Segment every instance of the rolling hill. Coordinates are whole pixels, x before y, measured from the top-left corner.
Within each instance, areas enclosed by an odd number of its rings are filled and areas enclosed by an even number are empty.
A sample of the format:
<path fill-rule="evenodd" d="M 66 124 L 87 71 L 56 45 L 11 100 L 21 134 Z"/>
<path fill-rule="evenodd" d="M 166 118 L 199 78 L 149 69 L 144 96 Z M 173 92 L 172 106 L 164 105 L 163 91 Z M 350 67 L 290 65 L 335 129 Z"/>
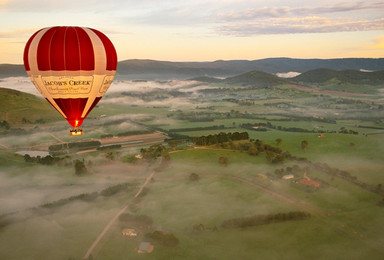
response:
<path fill-rule="evenodd" d="M 316 69 L 301 74 L 293 78 L 280 78 L 272 74 L 259 71 L 253 71 L 224 79 L 220 79 L 209 77 L 200 77 L 192 79 L 210 84 L 211 83 L 223 83 L 231 85 L 236 85 L 249 86 L 255 88 L 266 88 L 279 85 L 288 84 L 295 84 L 309 87 L 314 86 L 326 90 L 333 90 L 367 94 L 368 93 L 373 94 L 378 93 L 378 89 L 384 88 L 384 71 L 369 72 L 365 72 L 353 70 L 349 70 L 339 71 L 327 69 Z"/>
<path fill-rule="evenodd" d="M 119 61 L 116 76 L 117 79 L 144 80 L 158 80 L 185 79 L 204 76 L 213 77 L 230 77 L 256 70 L 273 74 L 292 71 L 301 73 L 320 68 L 325 68 L 335 70 L 371 70 L 373 71 L 384 70 L 384 58 L 375 59 L 371 58 L 356 58 L 334 59 L 303 59 L 281 58 L 269 58 L 257 60 L 227 60 L 229 61 L 220 60 L 209 62 L 177 62 L 134 59 Z M 15 76 L 26 76 L 23 65 L 0 64 L 0 78 Z"/>
<path fill-rule="evenodd" d="M 253 71 L 246 73 L 236 76 L 227 78 L 221 82 L 228 84 L 240 84 L 244 86 L 249 86 L 262 88 L 266 88 L 287 83 L 287 81 L 276 76 L 271 74 L 259 71 Z"/>
<path fill-rule="evenodd" d="M 306 83 L 315 84 L 325 84 L 333 80 L 338 82 L 341 84 L 368 85 L 384 85 L 384 70 L 380 71 L 370 72 L 366 72 L 351 70 L 345 70 L 339 71 L 328 69 L 315 69 L 301 74 L 289 80 L 300 83 L 308 84 Z"/>
<path fill-rule="evenodd" d="M 10 89 L 0 88 L 0 121 L 6 120 L 10 125 L 16 125 L 22 123 L 35 123 L 44 121 L 44 122 L 61 119 L 61 117 L 57 111 L 49 105 L 47 101 L 41 98 L 39 98 L 31 94 L 26 93 Z"/>

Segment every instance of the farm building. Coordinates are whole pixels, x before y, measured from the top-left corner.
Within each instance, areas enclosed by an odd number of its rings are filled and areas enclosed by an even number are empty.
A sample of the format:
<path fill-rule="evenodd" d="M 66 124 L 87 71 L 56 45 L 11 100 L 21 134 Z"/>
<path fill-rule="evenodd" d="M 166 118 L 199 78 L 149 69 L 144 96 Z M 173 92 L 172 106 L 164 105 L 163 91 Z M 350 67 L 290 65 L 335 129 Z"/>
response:
<path fill-rule="evenodd" d="M 308 179 L 300 179 L 300 183 L 302 183 L 308 185 L 312 185 L 316 187 L 319 187 L 320 185 L 320 183 L 313 181 L 312 181 Z"/>
<path fill-rule="evenodd" d="M 257 175 L 258 178 L 263 179 L 261 180 L 267 179 L 267 176 L 263 174 L 259 173 Z"/>
<path fill-rule="evenodd" d="M 154 250 L 154 246 L 149 242 L 141 242 L 139 246 L 138 253 L 150 253 Z"/>
<path fill-rule="evenodd" d="M 122 235 L 126 236 L 135 237 L 139 234 L 138 233 L 135 229 L 131 229 L 127 228 L 126 230 L 125 228 L 122 232 Z"/>
<path fill-rule="evenodd" d="M 286 174 L 288 175 L 284 175 L 282 178 L 285 180 L 293 179 L 294 177 L 294 175 L 292 174 Z"/>

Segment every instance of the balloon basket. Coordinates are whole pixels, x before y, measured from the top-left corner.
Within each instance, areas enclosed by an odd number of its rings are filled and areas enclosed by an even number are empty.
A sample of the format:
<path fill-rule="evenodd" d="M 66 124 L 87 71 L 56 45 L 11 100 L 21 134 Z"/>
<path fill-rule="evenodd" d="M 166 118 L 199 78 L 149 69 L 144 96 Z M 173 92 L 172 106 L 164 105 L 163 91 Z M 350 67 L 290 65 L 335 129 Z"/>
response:
<path fill-rule="evenodd" d="M 83 135 L 83 131 L 82 129 L 74 128 L 75 129 L 71 129 L 70 132 L 70 136 L 79 136 Z"/>

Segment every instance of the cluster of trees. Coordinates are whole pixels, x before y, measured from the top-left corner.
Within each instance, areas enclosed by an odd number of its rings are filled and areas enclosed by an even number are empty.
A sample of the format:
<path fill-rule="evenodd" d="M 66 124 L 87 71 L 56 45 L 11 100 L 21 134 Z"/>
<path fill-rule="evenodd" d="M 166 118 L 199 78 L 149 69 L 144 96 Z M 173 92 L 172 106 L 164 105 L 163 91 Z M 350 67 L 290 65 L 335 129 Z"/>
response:
<path fill-rule="evenodd" d="M 290 153 L 286 151 L 287 152 L 283 152 L 279 147 L 275 147 L 271 145 L 267 144 L 265 144 L 262 140 L 256 139 L 258 140 L 250 140 L 250 142 L 241 143 L 235 144 L 237 143 L 230 143 L 230 148 L 234 150 L 238 150 L 244 152 L 248 152 L 251 156 L 256 156 L 260 153 L 264 153 L 268 161 L 275 164 L 276 163 L 281 163 L 286 159 L 290 159 L 291 157 Z M 224 148 L 227 146 L 221 146 Z"/>
<path fill-rule="evenodd" d="M 33 122 L 32 122 L 26 118 L 24 116 L 21 121 L 22 124 L 44 124 L 45 122 L 45 120 L 41 118 L 39 119 L 37 119 Z"/>
<path fill-rule="evenodd" d="M 258 140 L 253 140 L 253 139 L 248 142 L 232 142 L 231 140 L 225 143 L 221 143 L 220 146 L 223 149 L 238 150 L 236 151 L 246 152 L 253 156 L 256 156 L 261 153 L 264 153 L 269 161 L 272 163 L 280 163 L 287 159 L 291 159 L 292 157 L 289 152 L 283 152 L 279 147 L 275 147 L 271 145 L 265 144 L 262 140 L 256 139 Z M 219 158 L 219 164 L 225 165 L 227 163 L 222 163 Z M 276 143 L 280 145 L 282 141 Z"/>
<path fill-rule="evenodd" d="M 170 160 L 169 152 L 168 151 L 166 147 L 162 144 L 154 144 L 156 145 L 152 145 L 148 148 L 142 148 L 140 151 L 143 158 L 143 159 L 152 160 L 161 157 L 166 160 Z"/>
<path fill-rule="evenodd" d="M 221 132 L 222 133 L 212 135 L 197 137 L 192 138 L 192 142 L 196 145 L 202 146 L 209 145 L 220 144 L 231 141 L 245 140 L 249 140 L 249 136 L 247 132 L 240 132 L 242 133 L 237 132 L 231 133 L 232 132 L 227 133 Z"/>
<path fill-rule="evenodd" d="M 178 246 L 179 242 L 179 240 L 173 233 L 165 232 L 164 232 L 160 230 L 153 231 L 155 232 L 145 234 L 145 239 L 150 242 L 151 242 L 156 245 L 166 246 L 170 247 L 174 247 Z"/>
<path fill-rule="evenodd" d="M 286 168 L 276 169 L 274 172 L 274 173 L 277 178 L 281 178 L 285 175 L 290 174 L 302 174 L 305 172 L 309 172 L 309 168 L 308 166 L 303 168 L 297 165 L 292 165 L 294 166 L 287 166 Z"/>
<path fill-rule="evenodd" d="M 345 134 L 352 134 L 357 135 L 358 133 L 357 131 L 349 130 L 348 131 L 345 127 L 341 127 L 339 131 L 338 132 L 338 133 Z"/>
<path fill-rule="evenodd" d="M 84 193 L 55 201 L 41 205 L 42 208 L 53 208 L 63 206 L 71 202 L 78 200 L 89 202 L 94 200 L 98 197 L 101 196 L 106 197 L 111 196 L 121 191 L 126 191 L 129 186 L 128 182 L 123 184 L 119 184 L 105 188 L 99 192 Z"/>
<path fill-rule="evenodd" d="M 74 161 L 75 174 L 79 176 L 84 175 L 90 173 L 88 169 L 85 164 L 84 159 L 82 160 L 78 160 L 78 159 Z"/>
<path fill-rule="evenodd" d="M 300 211 L 293 211 L 293 212 L 264 215 L 257 215 L 249 217 L 237 218 L 227 220 L 222 222 L 221 226 L 224 228 L 242 228 L 255 226 L 275 223 L 287 221 L 298 220 L 303 220 L 309 218 L 311 215 L 308 213 Z"/>
<path fill-rule="evenodd" d="M 3 120 L 1 121 L 0 122 L 0 128 L 2 128 L 6 130 L 9 130 L 10 129 L 10 125 L 7 121 Z"/>
<path fill-rule="evenodd" d="M 101 191 L 100 194 L 101 195 L 105 197 L 109 197 L 114 195 L 122 191 L 128 191 L 128 190 L 130 186 L 128 183 L 121 183 L 123 184 L 119 184 L 112 186 L 111 186 Z"/>
<path fill-rule="evenodd" d="M 54 208 L 58 207 L 63 206 L 71 202 L 78 200 L 89 202 L 94 200 L 99 196 L 98 192 L 94 192 L 90 193 L 85 193 L 67 198 L 62 199 L 52 202 L 41 205 L 42 208 Z"/>
<path fill-rule="evenodd" d="M 53 157 L 49 155 L 44 157 L 39 156 L 33 157 L 28 154 L 25 154 L 24 157 L 25 162 L 32 163 L 37 163 L 45 165 L 49 165 L 60 164 L 67 165 L 72 163 L 69 156 L 63 157 L 64 158 L 58 157 Z"/>

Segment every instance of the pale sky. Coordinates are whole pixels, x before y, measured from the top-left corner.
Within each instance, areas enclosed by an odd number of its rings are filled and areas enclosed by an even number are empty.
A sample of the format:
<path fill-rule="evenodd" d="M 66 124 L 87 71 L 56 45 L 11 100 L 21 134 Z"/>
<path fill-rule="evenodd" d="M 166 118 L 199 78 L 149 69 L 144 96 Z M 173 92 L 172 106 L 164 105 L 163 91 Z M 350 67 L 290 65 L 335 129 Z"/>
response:
<path fill-rule="evenodd" d="M 22 56 L 25 44 L 31 35 L 41 28 L 53 26 L 78 26 L 89 27 L 102 31 L 111 39 L 116 48 L 119 61 L 130 59 L 148 59 L 178 61 L 205 61 L 243 59 L 250 60 L 273 57 L 309 58 L 384 57 L 384 1 L 380 0 L 261 0 L 203 0 L 83 0 L 0 0 L 0 63 L 23 64 Z"/>

